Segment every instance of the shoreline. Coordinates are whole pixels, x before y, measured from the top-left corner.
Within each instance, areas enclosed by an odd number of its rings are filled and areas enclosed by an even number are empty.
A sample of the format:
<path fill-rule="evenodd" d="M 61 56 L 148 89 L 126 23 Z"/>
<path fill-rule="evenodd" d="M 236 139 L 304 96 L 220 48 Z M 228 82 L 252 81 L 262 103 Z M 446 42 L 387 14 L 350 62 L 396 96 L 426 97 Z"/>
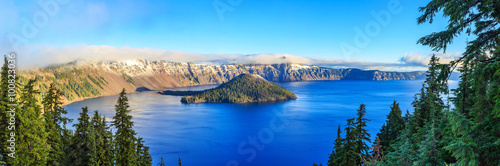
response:
<path fill-rule="evenodd" d="M 286 83 L 303 82 L 307 82 L 326 81 L 373 81 L 377 82 L 384 81 L 417 81 L 420 79 L 406 80 L 356 80 L 346 79 L 344 80 L 312 80 L 292 81 L 288 81 L 274 82 L 277 83 Z M 168 94 L 163 94 L 160 92 L 171 91 L 175 89 L 190 87 L 208 86 L 213 85 L 221 85 L 219 84 L 202 84 L 200 85 L 185 86 L 175 87 L 165 87 L 161 90 L 148 90 L 150 91 L 154 91 L 161 95 L 166 95 Z M 112 96 L 120 94 L 118 93 L 114 94 L 104 95 L 97 96 L 80 98 L 76 100 L 71 101 L 66 103 L 63 103 L 62 106 L 65 106 L 73 103 L 76 102 L 94 98 Z M 132 92 L 127 93 L 127 94 L 139 92 L 135 90 Z M 189 91 L 200 91 L 198 90 L 186 90 Z M 183 96 L 181 95 L 172 95 L 175 96 Z M 176 91 L 174 92 L 178 92 L 180 91 Z"/>

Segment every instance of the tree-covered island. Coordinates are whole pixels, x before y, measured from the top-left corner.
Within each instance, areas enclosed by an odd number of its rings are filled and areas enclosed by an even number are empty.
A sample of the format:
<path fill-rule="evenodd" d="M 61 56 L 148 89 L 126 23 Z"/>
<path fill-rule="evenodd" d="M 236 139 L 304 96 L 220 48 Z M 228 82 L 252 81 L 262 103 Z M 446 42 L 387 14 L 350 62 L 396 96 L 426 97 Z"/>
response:
<path fill-rule="evenodd" d="M 182 103 L 200 103 L 204 102 L 217 103 L 235 103 L 266 102 L 273 102 L 297 99 L 296 95 L 290 91 L 272 82 L 268 81 L 256 74 L 242 74 L 227 82 L 222 84 L 215 88 L 202 91 L 164 91 L 159 93 L 166 95 L 176 95 L 183 96 L 181 100 Z"/>

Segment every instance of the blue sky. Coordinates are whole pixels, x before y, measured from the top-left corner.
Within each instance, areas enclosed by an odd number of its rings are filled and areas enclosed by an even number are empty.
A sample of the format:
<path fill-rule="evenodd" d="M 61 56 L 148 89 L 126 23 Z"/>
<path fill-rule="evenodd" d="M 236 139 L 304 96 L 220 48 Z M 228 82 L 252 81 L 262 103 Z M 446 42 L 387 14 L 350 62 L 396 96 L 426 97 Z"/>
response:
<path fill-rule="evenodd" d="M 66 3 L 58 3 L 54 0 L 59 8 L 53 16 L 48 15 L 47 24 L 36 28 L 38 32 L 32 38 L 28 38 L 20 44 L 25 49 L 34 46 L 52 47 L 56 50 L 76 46 L 107 46 L 117 48 L 126 47 L 142 49 L 173 50 L 197 54 L 211 55 L 216 54 L 261 54 L 272 53 L 287 54 L 296 56 L 380 63 L 402 63 L 407 62 L 401 57 L 408 56 L 406 60 L 423 61 L 433 52 L 429 47 L 415 44 L 417 40 L 424 35 L 445 29 L 447 21 L 440 16 L 431 24 L 417 25 L 416 19 L 420 14 L 417 7 L 424 6 L 428 1 L 406 0 L 382 0 L 378 1 L 368 0 L 345 1 L 325 0 L 203 0 L 124 1 L 70 0 Z M 1 22 L 0 33 L 2 37 L 0 49 L 6 52 L 13 47 L 8 34 L 17 34 L 23 36 L 22 28 L 26 24 L 23 20 L 33 23 L 33 17 L 40 13 L 47 13 L 42 6 L 33 1 L 23 1 L 5 0 L 0 6 Z M 371 25 L 372 36 L 368 36 L 369 42 L 365 42 L 363 46 L 356 45 L 354 40 L 359 33 L 354 30 L 358 28 L 366 34 L 366 25 Z M 460 36 L 446 52 L 460 54 L 465 46 L 466 36 Z M 385 26 L 380 24 L 371 12 L 389 12 L 391 17 Z M 356 52 L 347 55 L 342 49 L 342 43 L 356 47 Z M 396 4 L 398 12 L 390 13 L 389 4 Z M 443 55 L 445 59 L 454 55 Z M 225 12 L 218 12 L 217 7 Z M 30 56 L 45 56 L 38 54 Z M 374 27 L 379 26 L 378 32 Z"/>

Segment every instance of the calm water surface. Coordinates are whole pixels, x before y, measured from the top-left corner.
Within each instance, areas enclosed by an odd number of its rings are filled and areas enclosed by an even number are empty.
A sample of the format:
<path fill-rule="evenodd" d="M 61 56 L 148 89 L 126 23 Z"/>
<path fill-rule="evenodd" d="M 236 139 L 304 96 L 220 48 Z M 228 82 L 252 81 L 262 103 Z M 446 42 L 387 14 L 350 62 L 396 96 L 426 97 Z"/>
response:
<path fill-rule="evenodd" d="M 338 125 L 344 128 L 347 118 L 355 117 L 357 109 L 361 103 L 366 104 L 368 123 L 368 129 L 373 139 L 385 120 L 393 100 L 398 101 L 403 112 L 407 110 L 412 111 L 411 104 L 414 94 L 418 92 L 421 87 L 421 81 L 310 81 L 308 82 L 278 83 L 298 95 L 298 100 L 267 104 L 211 104 L 207 103 L 193 104 L 181 104 L 179 96 L 168 96 L 160 95 L 155 92 L 137 92 L 128 94 L 135 129 L 140 137 L 144 137 L 147 145 L 151 147 L 150 152 L 156 165 L 162 155 L 167 165 L 177 165 L 178 156 L 182 161 L 183 165 L 190 166 L 219 165 L 230 165 L 235 162 L 241 165 L 293 165 L 306 166 L 321 162 L 324 166 L 333 147 Z M 95 98 L 73 103 L 66 106 L 69 117 L 76 120 L 81 112 L 81 107 L 88 106 L 90 110 L 99 110 L 110 122 L 115 113 L 114 106 L 118 97 L 114 96 Z M 181 88 L 178 90 L 197 90 L 215 87 L 213 85 Z M 456 87 L 456 82 L 450 81 L 451 88 Z"/>

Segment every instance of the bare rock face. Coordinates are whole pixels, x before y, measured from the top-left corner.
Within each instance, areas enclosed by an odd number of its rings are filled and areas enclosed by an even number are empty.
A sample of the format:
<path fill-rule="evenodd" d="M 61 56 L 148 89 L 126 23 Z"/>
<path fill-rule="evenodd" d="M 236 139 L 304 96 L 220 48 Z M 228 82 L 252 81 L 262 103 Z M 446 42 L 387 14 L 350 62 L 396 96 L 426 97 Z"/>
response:
<path fill-rule="evenodd" d="M 65 95 L 65 103 L 93 97 L 112 95 L 117 95 L 124 87 L 128 92 L 132 92 L 139 88 L 155 90 L 163 90 L 167 88 L 213 84 L 220 84 L 228 81 L 241 74 L 255 74 L 269 81 L 277 82 L 296 81 L 319 80 L 409 80 L 421 78 L 424 72 L 388 72 L 371 70 L 371 71 L 355 69 L 334 69 L 321 67 L 296 64 L 275 64 L 271 65 L 251 64 L 213 65 L 160 61 L 138 60 L 127 60 L 125 61 L 103 62 L 81 65 L 74 64 L 54 66 L 41 69 L 35 69 L 21 72 L 21 77 L 30 78 L 36 78 L 41 82 L 40 89 L 44 90 L 49 84 L 54 82 Z M 71 84 L 69 87 L 65 84 Z"/>

